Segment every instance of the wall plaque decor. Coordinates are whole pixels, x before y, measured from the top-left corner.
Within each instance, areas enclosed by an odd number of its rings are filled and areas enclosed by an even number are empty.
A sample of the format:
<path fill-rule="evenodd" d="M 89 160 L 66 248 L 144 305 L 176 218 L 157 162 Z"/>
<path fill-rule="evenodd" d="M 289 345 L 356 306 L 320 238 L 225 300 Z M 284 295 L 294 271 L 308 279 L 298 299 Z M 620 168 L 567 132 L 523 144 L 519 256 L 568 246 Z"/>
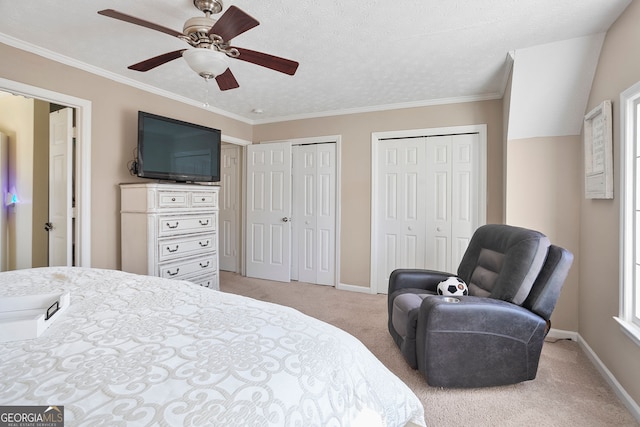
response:
<path fill-rule="evenodd" d="M 610 100 L 606 100 L 592 110 L 585 116 L 584 123 L 585 180 L 585 197 L 589 199 L 613 199 L 613 175 L 612 142 L 612 105 Z"/>

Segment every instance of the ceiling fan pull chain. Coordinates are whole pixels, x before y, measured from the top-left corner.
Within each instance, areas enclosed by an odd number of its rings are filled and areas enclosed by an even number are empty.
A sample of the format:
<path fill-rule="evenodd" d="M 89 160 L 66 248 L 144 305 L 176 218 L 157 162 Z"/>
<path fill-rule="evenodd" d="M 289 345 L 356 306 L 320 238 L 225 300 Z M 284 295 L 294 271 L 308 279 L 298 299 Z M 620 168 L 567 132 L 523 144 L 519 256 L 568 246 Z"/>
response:
<path fill-rule="evenodd" d="M 209 78 L 203 77 L 203 78 L 205 81 L 205 97 L 204 106 L 205 108 L 209 108 Z"/>

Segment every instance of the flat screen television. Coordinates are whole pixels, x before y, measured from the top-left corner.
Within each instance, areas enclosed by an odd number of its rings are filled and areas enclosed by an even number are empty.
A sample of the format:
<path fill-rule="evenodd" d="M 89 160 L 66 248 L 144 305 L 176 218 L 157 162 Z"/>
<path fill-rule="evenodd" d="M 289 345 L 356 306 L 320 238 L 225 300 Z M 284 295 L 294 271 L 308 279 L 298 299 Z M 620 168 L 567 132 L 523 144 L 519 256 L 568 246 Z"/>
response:
<path fill-rule="evenodd" d="M 138 111 L 138 136 L 136 173 L 138 177 L 183 182 L 220 182 L 221 130 L 211 128 L 145 112 Z"/>

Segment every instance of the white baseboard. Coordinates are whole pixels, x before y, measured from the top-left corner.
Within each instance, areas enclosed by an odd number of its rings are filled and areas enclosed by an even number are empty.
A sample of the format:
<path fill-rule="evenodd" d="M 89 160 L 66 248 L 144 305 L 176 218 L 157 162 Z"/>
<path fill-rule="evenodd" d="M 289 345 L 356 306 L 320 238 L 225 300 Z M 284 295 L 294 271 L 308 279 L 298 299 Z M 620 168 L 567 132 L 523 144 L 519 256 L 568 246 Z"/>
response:
<path fill-rule="evenodd" d="M 371 294 L 376 293 L 372 291 L 370 287 L 368 287 L 352 285 L 341 283 L 339 283 L 336 287 L 336 289 L 349 291 L 356 292 Z"/>
<path fill-rule="evenodd" d="M 626 391 L 611 372 L 604 364 L 584 339 L 578 334 L 578 343 L 599 372 L 613 389 L 617 396 L 621 399 L 623 403 L 635 418 L 640 422 L 640 407 Z"/>

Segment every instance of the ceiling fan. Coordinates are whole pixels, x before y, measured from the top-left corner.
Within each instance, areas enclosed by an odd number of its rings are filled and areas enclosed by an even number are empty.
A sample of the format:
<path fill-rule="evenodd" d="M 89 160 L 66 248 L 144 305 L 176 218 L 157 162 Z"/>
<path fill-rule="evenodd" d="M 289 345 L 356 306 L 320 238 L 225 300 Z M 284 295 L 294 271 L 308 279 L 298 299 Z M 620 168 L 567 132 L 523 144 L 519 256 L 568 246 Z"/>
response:
<path fill-rule="evenodd" d="M 100 10 L 99 14 L 168 34 L 176 37 L 188 43 L 193 49 L 182 49 L 166 53 L 129 66 L 128 69 L 145 72 L 183 56 L 189 66 L 206 80 L 214 78 L 222 91 L 240 87 L 228 66 L 228 58 L 238 59 L 290 75 L 294 75 L 299 64 L 291 60 L 243 48 L 231 46 L 230 41 L 235 37 L 259 25 L 257 20 L 235 6 L 231 6 L 216 20 L 210 15 L 220 13 L 223 7 L 222 0 L 193 0 L 194 6 L 206 15 L 188 19 L 184 25 L 183 32 L 179 32 L 157 24 L 110 9 Z"/>

